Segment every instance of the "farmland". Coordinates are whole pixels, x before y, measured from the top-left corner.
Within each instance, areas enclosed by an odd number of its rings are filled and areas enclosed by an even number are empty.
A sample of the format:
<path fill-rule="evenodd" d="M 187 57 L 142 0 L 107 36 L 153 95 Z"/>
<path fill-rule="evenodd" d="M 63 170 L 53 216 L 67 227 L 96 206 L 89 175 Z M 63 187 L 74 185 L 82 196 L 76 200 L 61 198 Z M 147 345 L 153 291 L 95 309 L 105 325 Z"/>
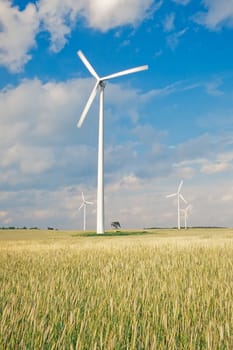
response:
<path fill-rule="evenodd" d="M 0 349 L 164 349 L 233 349 L 233 229 L 202 229 L 176 230 L 156 229 L 152 230 L 115 233 L 109 233 L 105 236 L 97 236 L 92 233 L 85 234 L 73 231 L 21 230 L 0 230 Z"/>

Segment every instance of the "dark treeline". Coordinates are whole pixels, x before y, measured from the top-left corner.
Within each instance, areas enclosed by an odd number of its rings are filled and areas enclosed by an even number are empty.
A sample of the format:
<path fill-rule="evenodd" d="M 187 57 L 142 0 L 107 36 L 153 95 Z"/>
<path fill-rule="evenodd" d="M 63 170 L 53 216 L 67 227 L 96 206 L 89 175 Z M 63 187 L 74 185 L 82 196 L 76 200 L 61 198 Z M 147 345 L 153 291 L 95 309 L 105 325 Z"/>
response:
<path fill-rule="evenodd" d="M 8 227 L 0 227 L 1 230 L 40 230 L 40 228 L 36 227 L 38 226 L 30 227 L 25 227 L 27 226 L 21 227 L 10 226 Z M 57 228 L 49 227 L 47 227 L 47 230 L 58 230 Z"/>
<path fill-rule="evenodd" d="M 191 227 L 187 227 L 187 229 L 226 229 L 231 227 L 217 226 L 189 226 Z M 151 227 L 147 228 L 143 228 L 146 229 L 163 229 L 161 230 L 168 229 L 177 229 L 177 227 Z M 181 229 L 184 229 L 183 225 L 182 227 L 181 225 Z"/>
<path fill-rule="evenodd" d="M 13 229 L 18 230 L 19 230 L 26 229 L 24 230 L 31 229 L 40 229 L 37 227 L 25 227 L 27 226 L 21 227 L 10 226 L 8 227 L 0 227 L 0 229 L 5 230 L 15 230 Z"/>

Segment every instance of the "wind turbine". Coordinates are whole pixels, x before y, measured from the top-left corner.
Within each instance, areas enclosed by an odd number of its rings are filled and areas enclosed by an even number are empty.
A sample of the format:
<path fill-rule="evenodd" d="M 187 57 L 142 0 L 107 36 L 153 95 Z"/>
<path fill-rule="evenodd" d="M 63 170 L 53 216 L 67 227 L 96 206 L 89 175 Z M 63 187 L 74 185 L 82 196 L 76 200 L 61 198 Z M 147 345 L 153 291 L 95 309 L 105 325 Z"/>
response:
<path fill-rule="evenodd" d="M 86 231 L 86 209 L 87 205 L 92 205 L 93 203 L 94 202 L 90 202 L 85 200 L 83 192 L 82 193 L 82 203 L 80 207 L 79 208 L 80 211 L 82 207 L 83 208 L 84 216 L 83 231 Z"/>
<path fill-rule="evenodd" d="M 186 230 L 187 228 L 187 222 L 189 211 L 191 211 L 192 207 L 193 206 L 189 204 L 186 208 L 182 209 L 181 208 L 181 212 L 184 214 L 185 228 Z"/>
<path fill-rule="evenodd" d="M 98 90 L 100 91 L 99 112 L 99 124 L 98 147 L 98 164 L 97 187 L 97 234 L 104 234 L 104 89 L 106 85 L 105 82 L 106 80 L 141 71 L 148 69 L 147 65 L 132 68 L 102 77 L 98 75 L 90 63 L 80 49 L 77 54 L 87 69 L 96 80 L 96 82 L 81 115 L 81 116 L 77 125 L 80 129 L 93 102 Z"/>
<path fill-rule="evenodd" d="M 181 180 L 180 184 L 179 184 L 177 192 L 166 196 L 166 198 L 174 197 L 177 196 L 177 203 L 178 209 L 177 213 L 178 221 L 178 228 L 180 231 L 180 197 L 187 205 L 187 202 L 184 198 L 182 194 L 180 193 L 182 185 L 183 185 L 183 180 Z"/>

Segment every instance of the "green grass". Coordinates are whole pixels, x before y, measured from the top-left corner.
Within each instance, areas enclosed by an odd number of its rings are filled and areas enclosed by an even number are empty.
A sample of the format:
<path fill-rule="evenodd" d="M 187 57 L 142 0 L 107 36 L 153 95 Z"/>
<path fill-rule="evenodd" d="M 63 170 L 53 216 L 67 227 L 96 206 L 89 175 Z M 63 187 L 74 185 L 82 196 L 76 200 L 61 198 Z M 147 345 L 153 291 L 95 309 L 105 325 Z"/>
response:
<path fill-rule="evenodd" d="M 157 229 L 152 230 L 113 232 L 101 235 L 71 231 L 9 230 L 0 231 L 0 349 L 164 349 L 233 349 L 233 229 L 192 229 L 184 231 Z"/>
<path fill-rule="evenodd" d="M 126 230 L 122 231 L 116 230 L 118 231 L 106 231 L 102 237 L 108 237 L 133 236 L 139 236 L 147 234 L 154 234 L 156 233 L 151 231 L 145 230 L 137 231 L 130 231 Z M 97 235 L 96 232 L 85 232 L 81 234 L 83 238 L 84 237 L 100 237 L 100 235 Z M 80 236 L 80 233 L 78 233 L 73 236 L 77 237 Z"/>

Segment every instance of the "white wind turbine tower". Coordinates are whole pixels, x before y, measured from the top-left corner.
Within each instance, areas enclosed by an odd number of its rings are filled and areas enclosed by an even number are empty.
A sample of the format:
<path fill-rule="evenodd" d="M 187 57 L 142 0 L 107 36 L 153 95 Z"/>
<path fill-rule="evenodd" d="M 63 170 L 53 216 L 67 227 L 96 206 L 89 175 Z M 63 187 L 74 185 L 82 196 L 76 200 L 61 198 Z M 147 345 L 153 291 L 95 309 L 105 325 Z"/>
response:
<path fill-rule="evenodd" d="M 180 193 L 182 185 L 183 185 L 183 180 L 181 180 L 180 184 L 179 184 L 177 192 L 166 196 L 166 198 L 168 198 L 177 196 L 177 204 L 178 208 L 177 210 L 178 226 L 179 231 L 180 229 L 180 197 L 187 205 L 187 201 L 184 198 L 182 194 Z"/>
<path fill-rule="evenodd" d="M 106 80 L 141 71 L 148 69 L 147 65 L 137 67 L 129 69 L 102 77 L 99 76 L 94 69 L 82 52 L 79 50 L 77 54 L 93 77 L 97 80 L 82 113 L 79 121 L 77 125 L 80 128 L 93 102 L 98 90 L 100 91 L 99 114 L 99 124 L 98 147 L 98 164 L 97 187 L 97 234 L 104 234 L 104 94 L 105 82 Z"/>
<path fill-rule="evenodd" d="M 191 211 L 192 207 L 193 206 L 189 204 L 186 208 L 182 209 L 181 210 L 181 211 L 184 215 L 185 229 L 187 229 L 187 223 L 189 212 Z"/>
<path fill-rule="evenodd" d="M 79 208 L 80 211 L 82 207 L 83 208 L 84 216 L 83 231 L 86 231 L 86 209 L 87 205 L 92 205 L 93 203 L 94 202 L 90 202 L 85 200 L 83 192 L 82 193 L 82 203 L 80 207 Z"/>

